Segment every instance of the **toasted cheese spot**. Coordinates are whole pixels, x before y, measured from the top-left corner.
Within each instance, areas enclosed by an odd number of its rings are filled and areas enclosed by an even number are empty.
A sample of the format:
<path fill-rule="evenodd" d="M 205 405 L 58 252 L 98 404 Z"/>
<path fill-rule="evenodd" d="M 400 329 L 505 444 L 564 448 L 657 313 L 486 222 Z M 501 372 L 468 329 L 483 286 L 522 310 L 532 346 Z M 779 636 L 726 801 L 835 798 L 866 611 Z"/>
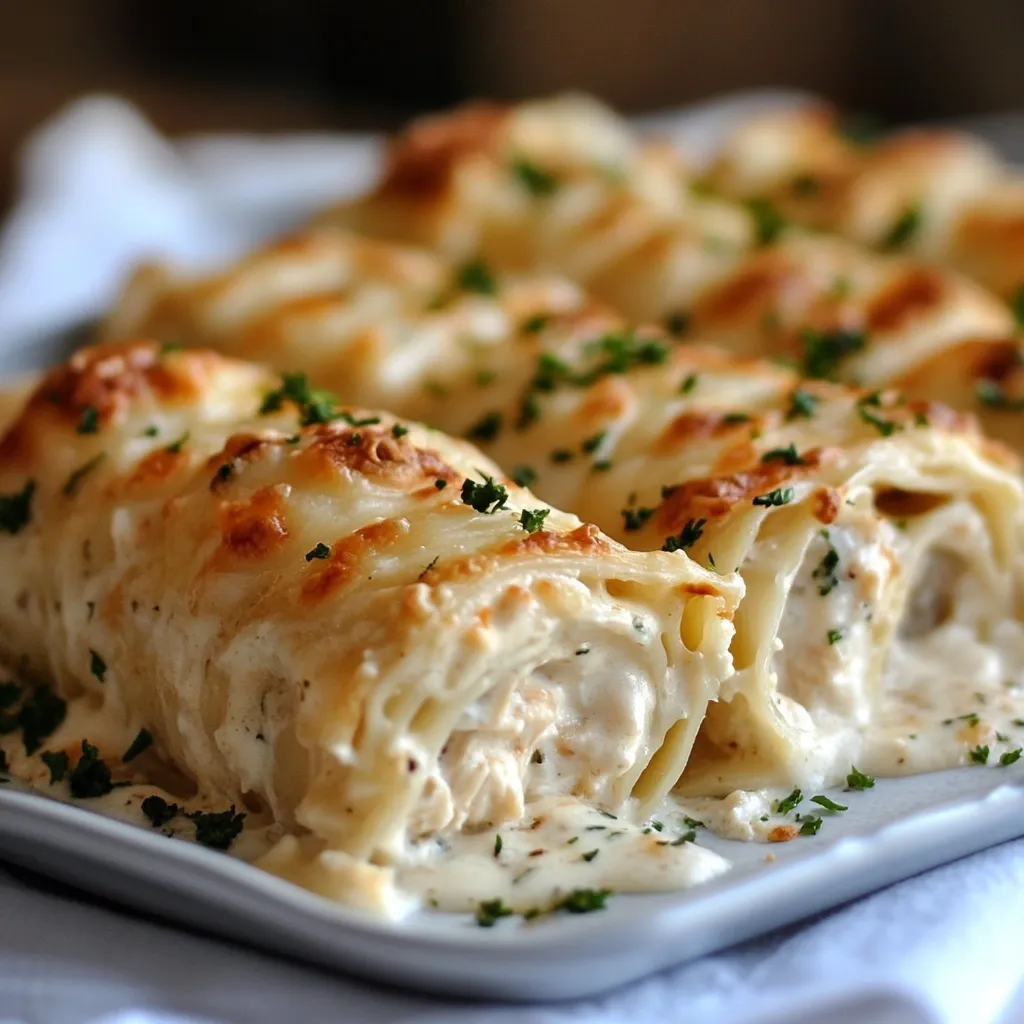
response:
<path fill-rule="evenodd" d="M 626 381 L 612 377 L 606 377 L 599 381 L 589 389 L 579 407 L 576 417 L 581 424 L 588 427 L 619 419 L 628 413 L 633 403 L 632 390 Z"/>
<path fill-rule="evenodd" d="M 322 562 L 315 563 L 321 567 L 301 585 L 300 600 L 306 604 L 315 604 L 336 594 L 349 583 L 365 575 L 363 571 L 367 560 L 394 546 L 411 529 L 408 520 L 401 518 L 384 520 L 362 527 L 351 534 L 332 543 L 330 556 Z"/>
<path fill-rule="evenodd" d="M 683 448 L 694 441 L 718 437 L 733 433 L 748 433 L 759 425 L 756 419 L 741 419 L 734 415 L 716 410 L 694 410 L 681 413 L 668 425 L 655 442 L 654 451 L 659 454 L 668 454 Z"/>
<path fill-rule="evenodd" d="M 867 326 L 870 331 L 885 332 L 895 332 L 908 329 L 914 320 L 938 308 L 946 296 L 948 285 L 942 273 L 936 269 L 918 267 L 905 274 L 871 301 L 867 311 Z"/>
<path fill-rule="evenodd" d="M 333 474 L 340 471 L 370 477 L 394 488 L 410 491 L 442 479 L 450 484 L 460 482 L 464 478 L 436 453 L 416 446 L 405 435 L 395 439 L 389 426 L 377 425 L 354 428 L 341 428 L 337 425 L 326 425 L 317 429 L 312 443 L 297 456 L 318 471 Z"/>
<path fill-rule="evenodd" d="M 832 524 L 837 517 L 841 507 L 842 498 L 837 490 L 827 487 L 822 487 L 815 491 L 812 497 L 812 508 L 813 514 L 818 521 L 826 525 Z"/>
<path fill-rule="evenodd" d="M 188 464 L 189 456 L 186 450 L 170 450 L 166 448 L 161 448 L 151 452 L 138 462 L 125 483 L 126 490 L 137 490 L 159 485 L 170 477 L 181 467 Z"/>
<path fill-rule="evenodd" d="M 799 280 L 799 272 L 780 258 L 776 252 L 770 252 L 766 258 L 752 260 L 721 285 L 712 288 L 697 302 L 694 312 L 695 321 L 706 321 L 712 324 L 727 323 L 746 320 L 761 314 L 774 303 L 780 293 L 793 283 Z"/>
<path fill-rule="evenodd" d="M 780 825 L 771 829 L 767 835 L 767 839 L 771 842 L 787 842 L 796 838 L 799 834 L 799 830 L 796 826 L 790 825 Z"/>
<path fill-rule="evenodd" d="M 218 555 L 222 552 L 232 558 L 257 560 L 265 559 L 282 547 L 289 537 L 286 521 L 286 493 L 282 485 L 274 485 L 257 490 L 246 500 L 222 503 L 220 511 L 222 540 Z"/>
<path fill-rule="evenodd" d="M 656 513 L 656 527 L 667 534 L 678 532 L 690 519 L 712 519 L 728 515 L 736 506 L 751 502 L 754 497 L 769 492 L 805 475 L 821 463 L 821 450 L 816 449 L 803 454 L 805 464 L 792 466 L 780 461 L 761 463 L 744 472 L 687 481 L 671 491 Z"/>
<path fill-rule="evenodd" d="M 506 107 L 488 103 L 475 103 L 446 114 L 426 117 L 416 121 L 392 141 L 387 157 L 383 181 L 378 194 L 382 196 L 419 200 L 435 197 L 445 192 L 457 167 L 470 156 L 493 153 L 501 143 L 510 113 Z"/>
<path fill-rule="evenodd" d="M 564 555 L 582 554 L 593 556 L 608 553 L 611 549 L 610 543 L 603 537 L 596 526 L 588 523 L 580 526 L 568 533 L 562 534 L 547 530 L 543 530 L 528 534 L 507 543 L 500 550 L 501 556 L 509 556 L 527 553 L 549 555 Z"/>

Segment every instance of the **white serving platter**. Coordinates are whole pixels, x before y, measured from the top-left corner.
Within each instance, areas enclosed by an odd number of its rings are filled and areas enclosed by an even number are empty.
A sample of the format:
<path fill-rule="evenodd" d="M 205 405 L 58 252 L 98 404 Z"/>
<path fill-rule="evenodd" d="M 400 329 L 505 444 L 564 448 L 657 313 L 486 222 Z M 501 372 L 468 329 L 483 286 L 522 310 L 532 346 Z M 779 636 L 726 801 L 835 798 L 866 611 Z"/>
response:
<path fill-rule="evenodd" d="M 317 897 L 231 857 L 38 795 L 13 781 L 0 786 L 0 857 L 118 902 L 174 921 L 326 967 L 443 995 L 527 1001 L 589 996 L 811 915 L 914 874 L 1024 834 L 1024 762 L 1009 767 L 972 767 L 902 779 L 880 780 L 872 791 L 832 795 L 851 808 L 843 815 L 827 816 L 818 835 L 770 845 L 722 840 L 702 830 L 697 841 L 729 857 L 735 868 L 714 882 L 681 893 L 611 897 L 606 910 L 582 916 L 560 915 L 526 924 L 509 918 L 488 929 L 478 927 L 470 916 L 423 912 L 395 923 Z"/>

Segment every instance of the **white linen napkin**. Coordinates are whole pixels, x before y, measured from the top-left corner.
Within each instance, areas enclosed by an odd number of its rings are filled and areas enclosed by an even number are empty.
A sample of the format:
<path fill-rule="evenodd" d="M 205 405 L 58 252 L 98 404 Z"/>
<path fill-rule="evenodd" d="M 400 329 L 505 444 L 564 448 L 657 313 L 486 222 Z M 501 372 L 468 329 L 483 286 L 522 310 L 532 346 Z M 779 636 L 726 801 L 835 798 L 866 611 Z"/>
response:
<path fill-rule="evenodd" d="M 1024 970 L 1018 923 L 1024 919 L 1024 845 L 1024 841 L 1004 845 L 888 889 L 819 918 L 647 979 L 600 999 L 538 1007 L 512 1007 L 448 1002 L 386 990 L 141 919 L 19 874 L 0 872 L 0 1024 L 83 1024 L 259 1024 L 286 1020 L 382 1022 L 389 1024 L 587 1024 L 779 1022 L 992 1024 L 1024 1018 L 1024 1002 L 1014 1001 Z M 363 187 L 372 177 L 380 146 L 373 137 L 201 138 L 173 146 L 156 135 L 133 108 L 110 96 L 80 100 L 38 131 L 25 148 L 21 168 L 21 198 L 0 236 L 0 374 L 26 368 L 48 351 L 41 339 L 102 312 L 134 259 L 158 254 L 198 266 L 224 260 L 305 217 L 327 201 Z M 709 146 L 727 122 L 759 106 L 793 102 L 799 94 L 775 92 L 736 97 L 689 112 L 646 119 L 696 149 Z"/>

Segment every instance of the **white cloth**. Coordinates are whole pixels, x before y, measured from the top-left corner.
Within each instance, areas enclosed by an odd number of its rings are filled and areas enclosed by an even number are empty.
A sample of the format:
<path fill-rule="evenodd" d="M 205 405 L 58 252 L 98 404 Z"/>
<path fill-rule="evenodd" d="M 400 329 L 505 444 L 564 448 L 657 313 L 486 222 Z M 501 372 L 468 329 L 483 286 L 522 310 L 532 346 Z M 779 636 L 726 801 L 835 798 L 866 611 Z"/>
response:
<path fill-rule="evenodd" d="M 414 1024 L 586 1024 L 780 1022 L 919 1024 L 966 1021 L 982 1024 L 1024 1019 L 1024 1002 L 1013 1002 L 1024 971 L 1019 921 L 1024 920 L 1024 841 L 1012 843 L 916 878 L 812 921 L 658 975 L 598 1000 L 536 1008 L 453 1003 L 381 989 L 146 920 L 17 874 L 0 871 L 0 1024 L 169 1024 L 349 1021 Z M 96 97 L 78 102 L 39 131 L 24 151 L 20 200 L 0 238 L 0 370 L 22 369 L 47 350 L 38 339 L 102 312 L 132 260 L 161 254 L 195 265 L 224 259 L 303 218 L 326 201 L 363 186 L 375 165 L 378 144 L 372 137 L 206 138 L 172 146 L 154 134 L 137 112 L 114 98 Z M 661 116 L 648 120 L 696 146 L 707 145 L 725 121 L 752 109 L 749 96 L 706 107 L 698 116 Z M 757 105 L 792 101 L 792 92 L 754 96 Z"/>

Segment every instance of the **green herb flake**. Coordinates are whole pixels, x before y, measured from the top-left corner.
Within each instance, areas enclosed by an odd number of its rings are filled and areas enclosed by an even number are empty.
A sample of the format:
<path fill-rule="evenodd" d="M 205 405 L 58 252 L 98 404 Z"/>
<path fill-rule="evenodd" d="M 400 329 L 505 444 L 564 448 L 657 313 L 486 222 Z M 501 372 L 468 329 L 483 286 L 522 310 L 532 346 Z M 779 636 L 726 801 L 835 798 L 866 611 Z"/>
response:
<path fill-rule="evenodd" d="M 680 386 L 679 391 L 680 394 L 690 394 L 696 387 L 699 380 L 699 375 L 695 373 L 690 373 L 683 381 Z"/>
<path fill-rule="evenodd" d="M 105 459 L 105 453 L 101 452 L 70 473 L 62 489 L 62 494 L 66 497 L 74 497 L 77 493 L 83 480 L 93 470 Z"/>
<path fill-rule="evenodd" d="M 1007 766 L 1016 762 L 1019 760 L 1022 754 L 1022 748 L 1018 748 L 1004 753 L 1000 756 L 999 763 L 1002 766 Z"/>
<path fill-rule="evenodd" d="M 28 479 L 21 491 L 5 495 L 0 495 L 0 531 L 13 535 L 18 533 L 31 521 L 31 504 L 33 495 L 36 489 L 36 482 Z"/>
<path fill-rule="evenodd" d="M 496 277 L 488 265 L 482 259 L 475 259 L 464 264 L 459 268 L 456 279 L 457 287 L 464 291 L 490 296 L 496 295 L 498 290 Z"/>
<path fill-rule="evenodd" d="M 474 424 L 470 427 L 466 434 L 467 439 L 480 442 L 490 442 L 495 440 L 501 432 L 503 420 L 502 414 L 496 410 L 486 413 Z"/>
<path fill-rule="evenodd" d="M 681 337 L 686 333 L 690 325 L 691 319 L 690 314 L 684 311 L 676 311 L 667 315 L 665 319 L 665 326 L 668 332 L 676 337 Z"/>
<path fill-rule="evenodd" d="M 136 758 L 151 746 L 153 742 L 153 738 L 147 729 L 143 728 L 138 733 L 121 758 L 122 762 L 128 763 Z"/>
<path fill-rule="evenodd" d="M 875 779 L 868 775 L 859 771 L 855 766 L 851 766 L 851 771 L 847 776 L 847 790 L 852 791 L 863 791 L 875 787 Z"/>
<path fill-rule="evenodd" d="M 807 465 L 807 461 L 798 454 L 795 444 L 793 443 L 784 448 L 780 447 L 765 452 L 761 459 L 762 463 L 768 463 L 774 461 L 780 461 L 790 466 Z"/>
<path fill-rule="evenodd" d="M 405 436 L 409 433 L 409 429 L 403 425 L 398 423 L 394 423 L 391 429 L 391 433 L 394 439 L 399 439 Z"/>
<path fill-rule="evenodd" d="M 980 745 L 969 752 L 969 756 L 972 763 L 982 764 L 986 764 L 989 758 L 990 750 L 989 745 Z"/>
<path fill-rule="evenodd" d="M 603 442 L 606 435 L 606 431 L 601 431 L 584 440 L 581 444 L 581 449 L 584 453 L 591 454 L 597 451 Z"/>
<path fill-rule="evenodd" d="M 486 514 L 492 514 L 505 507 L 508 497 L 508 493 L 505 487 L 495 482 L 493 478 L 479 470 L 484 482 L 479 483 L 468 478 L 463 482 L 461 493 L 461 500 L 478 512 Z"/>
<path fill-rule="evenodd" d="M 586 852 L 581 855 L 581 860 L 589 863 L 595 859 L 599 854 L 599 849 L 596 849 Z"/>
<path fill-rule="evenodd" d="M 550 512 L 550 509 L 539 509 L 531 510 L 523 509 L 520 514 L 519 523 L 526 532 L 531 534 L 540 531 L 543 527 L 546 519 Z"/>
<path fill-rule="evenodd" d="M 801 835 L 810 836 L 816 835 L 819 831 L 821 827 L 823 819 L 819 816 L 804 816 L 801 825 L 799 832 Z"/>
<path fill-rule="evenodd" d="M 107 666 L 103 658 L 94 650 L 90 648 L 90 671 L 97 679 L 101 683 L 105 682 L 105 675 Z"/>
<path fill-rule="evenodd" d="M 242 830 L 246 814 L 242 812 L 237 813 L 233 804 L 228 810 L 217 812 L 195 812 L 188 815 L 195 827 L 195 838 L 198 843 L 211 849 L 227 850 Z"/>
<path fill-rule="evenodd" d="M 180 454 L 190 438 L 190 431 L 186 430 L 179 438 L 167 446 L 165 450 L 169 453 L 174 454 Z"/>
<path fill-rule="evenodd" d="M 42 744 L 62 723 L 66 715 L 67 705 L 62 699 L 56 696 L 47 685 L 35 689 L 23 705 L 17 717 L 17 725 L 21 728 L 23 742 L 28 755 L 34 754 Z"/>
<path fill-rule="evenodd" d="M 843 629 L 832 629 L 827 632 L 828 645 L 833 646 L 842 640 L 844 636 Z"/>
<path fill-rule="evenodd" d="M 798 388 L 790 395 L 790 405 L 787 415 L 787 419 L 804 418 L 812 418 L 815 413 L 815 408 L 821 399 L 803 389 Z"/>
<path fill-rule="evenodd" d="M 113 788 L 111 773 L 105 762 L 99 758 L 98 748 L 83 739 L 81 754 L 69 777 L 70 794 L 77 799 L 97 798 L 110 792 Z"/>
<path fill-rule="evenodd" d="M 529 487 L 537 480 L 537 472 L 531 467 L 527 465 L 519 465 L 514 467 L 511 474 L 511 478 L 516 485 L 524 488 Z"/>
<path fill-rule="evenodd" d="M 582 914 L 605 909 L 608 897 L 612 894 L 610 889 L 574 889 L 554 905 L 553 910 L 563 910 L 573 914 Z"/>
<path fill-rule="evenodd" d="M 434 481 L 434 486 L 436 490 L 440 491 L 444 490 L 447 486 L 447 481 L 443 479 L 438 479 Z"/>
<path fill-rule="evenodd" d="M 756 244 L 760 246 L 768 245 L 777 239 L 786 226 L 786 222 L 772 203 L 763 198 L 755 198 L 746 203 L 754 223 Z"/>
<path fill-rule="evenodd" d="M 622 509 L 620 513 L 623 517 L 625 530 L 631 532 L 641 530 L 655 512 L 655 508 L 640 507 Z"/>
<path fill-rule="evenodd" d="M 0 684 L 0 709 L 12 707 L 21 698 L 22 688 L 16 683 L 8 681 Z"/>
<path fill-rule="evenodd" d="M 143 432 L 143 436 L 150 438 L 154 438 L 158 436 L 159 432 L 159 428 L 155 425 L 149 425 Z"/>
<path fill-rule="evenodd" d="M 882 239 L 880 245 L 885 250 L 892 251 L 901 249 L 907 246 L 919 231 L 923 221 L 923 214 L 920 204 L 912 204 L 902 212 Z"/>
<path fill-rule="evenodd" d="M 563 464 L 573 460 L 573 453 L 570 449 L 564 448 L 559 448 L 551 451 L 549 457 L 552 462 L 558 464 Z"/>
<path fill-rule="evenodd" d="M 100 417 L 96 406 L 88 405 L 82 411 L 76 428 L 76 432 L 81 435 L 94 434 L 99 431 Z"/>
<path fill-rule="evenodd" d="M 558 186 L 557 178 L 549 172 L 544 170 L 528 159 L 521 157 L 515 157 L 511 163 L 511 170 L 514 177 L 521 186 L 534 197 L 539 198 L 547 197 L 556 191 Z"/>
<path fill-rule="evenodd" d="M 773 809 L 778 815 L 785 815 L 791 811 L 803 801 L 803 794 L 799 788 L 794 788 L 790 794 L 776 802 Z"/>
<path fill-rule="evenodd" d="M 499 832 L 495 837 L 493 852 L 493 856 L 497 859 L 500 855 L 503 847 L 503 840 L 501 835 Z"/>
<path fill-rule="evenodd" d="M 752 504 L 755 506 L 772 507 L 779 507 L 790 503 L 795 496 L 795 490 L 791 487 L 779 488 L 765 494 L 754 497 Z"/>
<path fill-rule="evenodd" d="M 671 552 L 689 549 L 699 540 L 703 533 L 703 529 L 706 524 L 706 519 L 696 519 L 690 518 L 683 527 L 679 534 L 666 538 L 662 546 L 662 551 Z"/>
<path fill-rule="evenodd" d="M 45 751 L 40 754 L 40 758 L 50 771 L 50 784 L 55 784 L 64 780 L 70 768 L 70 760 L 66 751 Z"/>
<path fill-rule="evenodd" d="M 835 379 L 842 361 L 851 355 L 862 350 L 866 343 L 866 337 L 863 331 L 849 330 L 840 328 L 828 331 L 806 328 L 800 333 L 803 349 L 802 370 L 806 376 L 813 378 Z"/>
<path fill-rule="evenodd" d="M 825 795 L 819 794 L 810 798 L 812 802 L 832 812 L 839 813 L 846 811 L 848 807 L 837 803 Z"/>
<path fill-rule="evenodd" d="M 154 795 L 145 798 L 141 805 L 141 809 L 153 828 L 161 827 L 169 822 L 180 813 L 181 809 L 177 804 L 169 803 L 162 798 Z"/>
<path fill-rule="evenodd" d="M 501 918 L 512 916 L 514 912 L 499 898 L 487 901 L 483 901 L 478 904 L 475 919 L 478 926 L 490 928 Z"/>
<path fill-rule="evenodd" d="M 305 554 L 305 560 L 311 563 L 314 559 L 321 560 L 326 559 L 330 556 L 331 550 L 330 546 L 322 542 L 318 542 L 312 549 Z"/>
<path fill-rule="evenodd" d="M 812 578 L 818 583 L 819 595 L 823 597 L 828 595 L 839 583 L 837 572 L 840 560 L 838 552 L 831 542 L 827 530 L 822 530 L 821 535 L 828 544 L 828 549 L 819 564 L 812 572 Z"/>
<path fill-rule="evenodd" d="M 522 325 L 520 329 L 523 333 L 534 334 L 540 333 L 547 327 L 551 320 L 551 315 L 543 313 L 537 313 L 529 317 Z"/>

